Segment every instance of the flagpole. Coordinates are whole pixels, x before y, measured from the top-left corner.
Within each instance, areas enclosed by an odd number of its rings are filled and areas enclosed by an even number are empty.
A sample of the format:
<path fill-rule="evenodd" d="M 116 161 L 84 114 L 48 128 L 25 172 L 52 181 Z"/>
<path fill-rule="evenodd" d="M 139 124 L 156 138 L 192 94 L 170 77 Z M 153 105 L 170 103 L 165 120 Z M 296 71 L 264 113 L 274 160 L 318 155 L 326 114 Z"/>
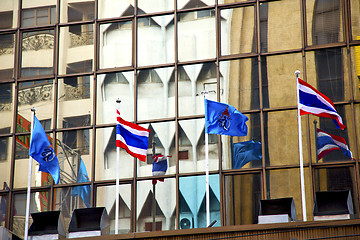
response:
<path fill-rule="evenodd" d="M 314 123 L 315 139 L 315 151 L 316 159 L 316 163 L 318 163 L 318 150 L 317 135 L 317 128 L 316 124 L 317 126 L 317 121 L 315 120 L 312 122 Z"/>
<path fill-rule="evenodd" d="M 206 213 L 207 225 L 205 226 L 209 226 L 210 224 L 210 205 L 209 188 L 209 167 L 208 150 L 208 132 L 207 134 L 205 130 L 205 155 L 206 173 Z M 207 98 L 208 91 L 206 89 L 204 92 L 204 99 L 208 99 Z"/>
<path fill-rule="evenodd" d="M 298 79 L 301 71 L 297 70 L 295 72 L 296 77 L 297 95 L 297 110 L 298 130 L 298 135 L 299 149 L 300 169 L 300 177 L 301 189 L 302 205 L 302 209 L 303 221 L 307 221 L 306 210 L 305 188 L 304 182 L 304 178 L 303 159 L 302 140 L 301 120 L 299 104 L 299 84 Z"/>
<path fill-rule="evenodd" d="M 26 212 L 25 227 L 24 240 L 27 240 L 28 238 L 28 227 L 29 223 L 30 207 L 31 186 L 31 182 L 32 166 L 32 158 L 33 157 L 29 156 L 29 165 L 28 170 L 29 168 L 28 177 L 27 195 L 26 206 Z M 36 109 L 35 108 L 31 108 L 32 113 L 31 118 L 31 133 L 30 142 L 31 144 L 33 130 L 34 128 L 34 118 Z"/>
<path fill-rule="evenodd" d="M 118 227 L 119 209 L 119 176 L 120 158 L 120 147 L 116 147 L 117 152 L 116 165 L 116 196 L 115 219 L 115 234 L 118 234 Z M 122 100 L 118 99 L 116 101 L 119 112 L 120 114 L 120 105 L 121 101 Z"/>

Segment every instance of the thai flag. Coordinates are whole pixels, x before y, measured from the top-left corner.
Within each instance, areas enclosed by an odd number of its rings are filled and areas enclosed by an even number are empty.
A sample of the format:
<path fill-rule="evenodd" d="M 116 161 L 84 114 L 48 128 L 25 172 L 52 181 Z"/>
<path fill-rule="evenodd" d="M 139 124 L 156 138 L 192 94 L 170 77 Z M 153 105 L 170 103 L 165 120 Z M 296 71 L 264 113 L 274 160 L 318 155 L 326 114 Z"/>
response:
<path fill-rule="evenodd" d="M 151 131 L 133 123 L 125 121 L 120 116 L 119 110 L 117 110 L 117 117 L 116 138 L 116 146 L 125 149 L 127 153 L 134 157 L 138 158 L 140 160 L 145 162 L 147 153 L 149 133 Z"/>
<path fill-rule="evenodd" d="M 322 130 L 318 129 L 317 130 L 317 156 L 319 161 L 324 155 L 325 155 L 335 150 L 340 150 L 348 157 L 352 159 L 353 159 L 352 153 L 349 149 L 347 144 L 344 138 L 330 134 Z"/>
<path fill-rule="evenodd" d="M 158 176 L 165 175 L 168 167 L 167 161 L 167 157 L 171 157 L 172 156 L 156 155 L 158 156 L 153 156 L 153 161 L 154 159 L 152 171 L 153 175 L 154 176 Z M 164 179 L 153 179 L 152 183 L 155 184 L 157 183 L 157 180 L 162 181 L 163 183 Z"/>
<path fill-rule="evenodd" d="M 313 87 L 299 78 L 298 77 L 299 99 L 298 107 L 300 110 L 300 115 L 311 114 L 321 117 L 329 118 L 333 120 L 337 128 L 342 130 L 347 126 L 343 125 L 341 116 L 337 112 L 332 101 L 326 96 L 318 91 Z"/>

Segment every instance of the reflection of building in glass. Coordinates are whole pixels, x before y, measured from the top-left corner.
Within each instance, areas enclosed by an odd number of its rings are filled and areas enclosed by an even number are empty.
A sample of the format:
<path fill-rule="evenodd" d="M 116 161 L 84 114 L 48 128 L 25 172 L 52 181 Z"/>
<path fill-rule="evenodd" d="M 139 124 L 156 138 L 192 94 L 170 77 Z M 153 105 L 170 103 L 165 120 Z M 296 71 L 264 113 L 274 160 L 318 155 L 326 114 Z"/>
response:
<path fill-rule="evenodd" d="M 110 233 L 115 233 L 115 179 L 116 173 L 115 118 L 116 99 L 121 99 L 120 110 L 123 118 L 150 129 L 150 135 L 147 161 L 142 163 L 120 150 L 120 197 L 119 230 L 120 234 L 158 230 L 206 228 L 205 193 L 205 145 L 203 92 L 207 89 L 209 99 L 231 104 L 248 117 L 248 136 L 242 137 L 209 135 L 210 204 L 211 222 L 216 220 L 215 226 L 258 224 L 260 200 L 293 197 L 298 220 L 302 220 L 296 102 L 295 70 L 301 70 L 301 77 L 331 99 L 347 127 L 344 131 L 336 129 L 330 119 L 307 116 L 302 117 L 303 142 L 307 219 L 314 220 L 313 206 L 316 192 L 350 190 L 356 215 L 359 208 L 359 126 L 360 26 L 359 1 L 321 0 L 306 1 L 294 0 L 281 1 L 203 0 L 68 0 L 62 1 L 2 0 L 0 7 L 0 125 L 0 181 L 8 186 L 0 191 L 0 199 L 6 198 L 7 208 L 1 208 L 1 224 L 21 236 L 24 230 L 27 177 L 31 108 L 35 106 L 37 116 L 48 134 L 59 158 L 61 170 L 61 184 L 54 186 L 49 175 L 33 170 L 31 212 L 61 210 L 68 222 L 74 208 L 105 207 L 111 219 Z M 347 159 L 340 151 L 333 151 L 320 160 L 316 159 L 313 120 L 318 128 L 345 139 L 356 160 Z M 251 140 L 261 143 L 262 160 L 251 161 L 240 169 L 233 168 L 233 144 Z M 170 155 L 164 182 L 159 182 L 152 188 L 152 150 L 157 154 Z M 91 193 L 87 198 L 73 193 L 84 187 L 91 188 Z M 80 182 L 81 161 L 86 168 L 87 176 Z"/>

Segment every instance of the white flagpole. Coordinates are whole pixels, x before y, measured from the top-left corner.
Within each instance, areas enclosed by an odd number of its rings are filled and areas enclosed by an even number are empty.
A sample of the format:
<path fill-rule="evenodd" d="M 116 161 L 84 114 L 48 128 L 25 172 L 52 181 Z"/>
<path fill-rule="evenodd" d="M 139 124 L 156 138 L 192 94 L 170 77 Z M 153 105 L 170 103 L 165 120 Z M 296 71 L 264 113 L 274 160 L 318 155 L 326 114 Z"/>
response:
<path fill-rule="evenodd" d="M 210 205 L 209 188 L 209 168 L 208 151 L 208 135 L 205 131 L 205 155 L 206 173 L 206 212 L 207 226 L 211 225 L 210 224 Z M 204 99 L 207 99 L 208 90 L 207 92 L 205 89 L 204 94 Z"/>
<path fill-rule="evenodd" d="M 116 167 L 116 200 L 115 217 L 115 234 L 118 234 L 118 227 L 119 209 L 119 176 L 120 158 L 120 147 L 116 147 L 117 152 Z M 116 100 L 117 106 L 118 111 L 119 109 L 119 114 L 120 112 L 120 106 L 121 100 L 119 99 Z"/>
<path fill-rule="evenodd" d="M 296 71 L 295 72 L 296 77 L 297 95 L 297 109 L 298 129 L 298 135 L 299 149 L 300 169 L 300 177 L 301 189 L 302 205 L 302 209 L 303 221 L 307 221 L 306 210 L 305 188 L 304 177 L 303 160 L 302 141 L 302 140 L 301 119 L 299 105 L 299 84 L 298 80 L 300 73 L 300 71 L 298 70 Z"/>
<path fill-rule="evenodd" d="M 29 156 L 29 165 L 28 170 L 29 168 L 28 177 L 27 198 L 26 205 L 26 212 L 25 227 L 24 240 L 27 240 L 28 238 L 29 219 L 30 209 L 30 205 L 31 187 L 31 183 L 32 165 L 32 158 L 33 157 Z M 33 134 L 34 124 L 35 108 L 32 108 L 31 111 L 32 111 L 31 120 L 31 131 L 30 144 L 32 139 Z"/>

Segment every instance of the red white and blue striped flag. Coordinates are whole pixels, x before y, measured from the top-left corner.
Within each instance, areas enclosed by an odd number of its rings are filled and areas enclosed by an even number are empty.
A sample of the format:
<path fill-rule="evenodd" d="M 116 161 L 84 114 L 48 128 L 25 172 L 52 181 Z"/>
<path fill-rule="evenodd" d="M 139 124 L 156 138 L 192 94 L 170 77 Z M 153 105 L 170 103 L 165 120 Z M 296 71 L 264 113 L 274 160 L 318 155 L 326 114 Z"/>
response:
<path fill-rule="evenodd" d="M 116 139 L 116 146 L 125 149 L 127 153 L 136 158 L 144 162 L 146 161 L 147 149 L 148 149 L 149 135 L 150 130 L 142 127 L 136 124 L 123 120 L 120 116 L 119 110 L 117 110 L 117 116 Z"/>
<path fill-rule="evenodd" d="M 299 101 L 298 106 L 300 110 L 300 115 L 312 114 L 320 117 L 324 117 L 329 118 L 333 120 L 337 128 L 342 130 L 346 128 L 346 127 L 343 123 L 341 116 L 337 112 L 332 101 L 328 97 L 321 93 L 309 84 L 298 78 L 299 94 Z"/>
<path fill-rule="evenodd" d="M 344 138 L 334 135 L 328 133 L 322 130 L 318 129 L 317 130 L 317 156 L 319 161 L 323 156 L 335 150 L 341 150 L 345 155 L 351 159 L 353 159 L 352 153 L 351 152 Z"/>

